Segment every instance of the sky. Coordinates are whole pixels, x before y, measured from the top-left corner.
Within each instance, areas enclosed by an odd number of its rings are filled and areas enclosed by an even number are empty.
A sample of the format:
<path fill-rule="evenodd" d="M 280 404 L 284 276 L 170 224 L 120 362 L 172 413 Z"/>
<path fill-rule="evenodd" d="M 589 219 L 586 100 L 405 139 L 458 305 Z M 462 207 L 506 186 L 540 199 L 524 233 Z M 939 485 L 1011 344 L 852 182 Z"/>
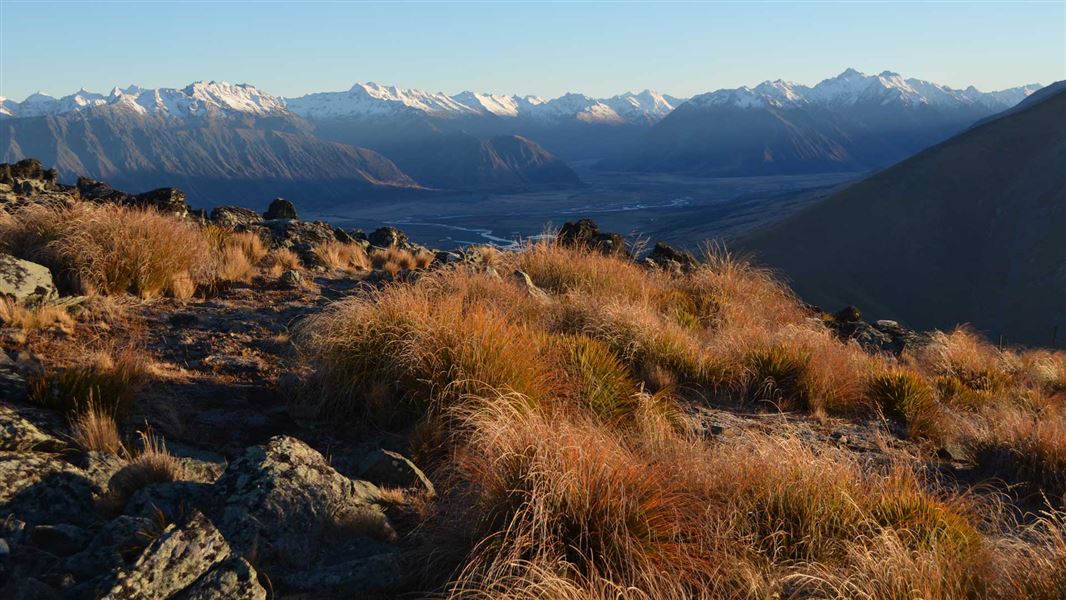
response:
<path fill-rule="evenodd" d="M 182 87 L 197 79 L 249 83 L 273 94 L 290 97 L 317 91 L 338 91 L 366 81 L 451 94 L 466 90 L 551 97 L 572 91 L 601 97 L 649 88 L 680 97 L 779 78 L 811 85 L 851 67 L 870 74 L 887 70 L 956 87 L 974 85 L 985 91 L 1066 79 L 1066 0 L 1040 2 L 934 1 L 853 2 L 572 2 L 370 2 L 337 0 L 311 1 L 176 1 L 0 0 L 0 96 L 19 100 L 39 90 L 59 97 L 82 88 L 105 93 L 115 86 Z"/>

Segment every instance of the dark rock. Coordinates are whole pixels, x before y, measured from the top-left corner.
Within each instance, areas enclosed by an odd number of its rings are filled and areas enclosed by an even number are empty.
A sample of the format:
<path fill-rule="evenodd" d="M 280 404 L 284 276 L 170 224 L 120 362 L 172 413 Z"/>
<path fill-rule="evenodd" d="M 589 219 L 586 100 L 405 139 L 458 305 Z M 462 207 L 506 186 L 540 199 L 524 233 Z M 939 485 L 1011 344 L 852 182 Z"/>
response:
<path fill-rule="evenodd" d="M 627 254 L 627 249 L 624 236 L 616 233 L 601 232 L 596 224 L 591 219 L 582 219 L 574 223 L 566 222 L 560 230 L 556 239 L 557 243 L 564 246 L 589 249 L 605 254 L 615 256 L 623 256 Z"/>
<path fill-rule="evenodd" d="M 182 191 L 175 188 L 158 188 L 132 197 L 129 201 L 129 205 L 142 208 L 151 208 L 163 213 L 170 214 L 183 218 L 189 215 L 189 208 L 185 201 L 185 195 Z"/>
<path fill-rule="evenodd" d="M 25 305 L 33 305 L 51 301 L 58 299 L 58 293 L 53 281 L 52 275 L 47 267 L 28 261 L 16 258 L 7 254 L 0 253 L 0 297 L 10 298 L 17 303 Z"/>
<path fill-rule="evenodd" d="M 245 208 L 234 206 L 219 206 L 212 209 L 210 216 L 211 222 L 225 227 L 236 228 L 242 226 L 257 224 L 263 220 L 261 216 L 254 211 Z"/>
<path fill-rule="evenodd" d="M 690 253 L 686 251 L 676 249 L 669 245 L 663 242 L 657 242 L 647 258 L 658 267 L 672 270 L 677 269 L 688 270 L 698 265 L 697 259 Z"/>
<path fill-rule="evenodd" d="M 358 597 L 363 595 L 394 591 L 403 587 L 409 576 L 409 569 L 404 569 L 395 553 L 384 553 L 314 568 L 289 574 L 283 580 L 287 587 L 297 591 L 309 591 L 321 593 L 342 592 L 348 597 Z"/>
<path fill-rule="evenodd" d="M 192 312 L 179 312 L 172 315 L 168 318 L 168 322 L 172 327 L 187 328 L 200 324 L 200 317 L 196 314 Z"/>
<path fill-rule="evenodd" d="M 381 248 L 387 248 L 397 246 L 402 246 L 408 243 L 408 238 L 406 234 L 398 228 L 390 226 L 385 226 L 374 231 L 367 236 L 371 245 Z"/>
<path fill-rule="evenodd" d="M 862 320 L 861 317 L 861 312 L 856 306 L 848 306 L 833 314 L 835 320 L 841 323 L 856 323 Z"/>
<path fill-rule="evenodd" d="M 63 561 L 62 569 L 70 573 L 79 581 L 88 580 L 102 573 L 111 573 L 122 567 L 124 560 L 121 552 L 144 543 L 146 534 L 159 526 L 155 514 L 152 518 L 121 515 L 105 523 L 94 531 L 95 535 L 84 550 L 70 556 Z"/>
<path fill-rule="evenodd" d="M 347 244 L 356 242 L 355 238 L 354 238 L 347 232 L 341 228 L 337 227 L 333 227 L 333 232 L 335 237 L 338 242 Z"/>
<path fill-rule="evenodd" d="M 91 539 L 91 535 L 85 530 L 79 527 L 67 524 L 59 524 L 55 525 L 37 525 L 30 530 L 28 536 L 28 544 L 57 556 L 67 556 L 75 553 L 85 548 Z"/>
<path fill-rule="evenodd" d="M 103 182 L 84 177 L 79 177 L 75 186 L 81 198 L 86 200 L 122 204 L 128 204 L 132 199 L 132 195 L 118 190 Z"/>
<path fill-rule="evenodd" d="M 298 215 L 294 205 L 292 202 L 279 197 L 273 200 L 266 211 L 263 215 L 264 220 L 274 220 L 279 219 L 294 220 L 298 220 Z"/>
<path fill-rule="evenodd" d="M 435 495 L 435 488 L 426 475 L 412 462 L 401 454 L 387 450 L 379 449 L 369 454 L 361 461 L 358 476 L 379 485 L 413 488 L 421 488 Z"/>

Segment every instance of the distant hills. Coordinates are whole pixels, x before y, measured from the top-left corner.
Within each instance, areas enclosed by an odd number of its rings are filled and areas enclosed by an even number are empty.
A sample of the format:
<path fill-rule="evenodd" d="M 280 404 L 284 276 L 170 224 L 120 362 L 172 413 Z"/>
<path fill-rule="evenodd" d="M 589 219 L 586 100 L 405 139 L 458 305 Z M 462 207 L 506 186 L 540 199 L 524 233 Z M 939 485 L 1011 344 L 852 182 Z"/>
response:
<path fill-rule="evenodd" d="M 890 73 L 869 76 L 850 70 L 811 87 L 780 81 L 704 94 L 686 100 L 648 90 L 600 99 L 573 93 L 554 98 L 463 92 L 455 96 L 367 83 L 343 91 L 316 93 L 297 98 L 279 98 L 249 85 L 198 82 L 181 89 L 116 88 L 106 95 L 83 91 L 57 99 L 37 93 L 21 102 L 0 98 L 0 161 L 34 157 L 57 167 L 63 179 L 86 175 L 134 190 L 176 183 L 186 187 L 192 202 L 213 202 L 233 193 L 276 195 L 296 190 L 300 197 L 324 206 L 401 192 L 517 190 L 578 185 L 580 181 L 568 163 L 580 161 L 605 169 L 721 176 L 862 171 L 891 164 L 1014 105 L 1040 87 L 1035 85 L 988 93 L 955 89 Z"/>
<path fill-rule="evenodd" d="M 740 247 L 754 251 L 762 261 L 783 271 L 804 299 L 832 310 L 853 303 L 875 318 L 894 318 L 918 328 L 947 328 L 964 321 L 1008 342 L 1048 345 L 1057 325 L 1059 345 L 1066 341 L 1066 86 L 1061 82 L 1033 96 L 1005 115 L 989 120 L 850 187 L 822 203 L 741 242 Z"/>

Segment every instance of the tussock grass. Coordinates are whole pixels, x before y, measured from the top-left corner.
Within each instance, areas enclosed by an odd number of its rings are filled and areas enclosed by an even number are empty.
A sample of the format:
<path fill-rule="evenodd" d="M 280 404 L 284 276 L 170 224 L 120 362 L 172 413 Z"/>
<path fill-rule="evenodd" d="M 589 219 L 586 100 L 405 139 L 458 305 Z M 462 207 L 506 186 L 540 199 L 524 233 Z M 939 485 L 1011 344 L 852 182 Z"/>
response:
<path fill-rule="evenodd" d="M 369 257 L 371 268 L 382 270 L 393 276 L 401 272 L 428 268 L 435 258 L 433 253 L 426 251 L 413 252 L 395 247 L 375 250 Z"/>
<path fill-rule="evenodd" d="M 148 381 L 148 365 L 142 354 L 133 349 L 128 349 L 115 354 L 103 351 L 94 353 L 78 364 L 42 374 L 31 381 L 30 400 L 38 404 L 71 415 L 76 415 L 91 408 L 115 417 L 125 416 L 132 408 L 136 395 Z"/>
<path fill-rule="evenodd" d="M 979 450 L 979 439 L 1009 450 L 1009 466 L 1046 493 L 1058 491 L 1063 417 L 1055 408 L 1061 401 L 1062 362 L 1057 354 L 1019 353 L 992 348 L 967 331 L 948 333 L 901 359 L 864 353 L 856 344 L 841 342 L 768 273 L 711 247 L 698 269 L 674 274 L 644 269 L 624 260 L 538 242 L 517 252 L 492 255 L 494 273 L 477 266 L 447 266 L 336 304 L 302 324 L 296 340 L 317 371 L 316 408 L 333 418 L 371 417 L 386 427 L 410 427 L 412 450 L 445 491 L 424 525 L 430 578 L 456 598 L 727 598 L 754 597 L 1018 597 L 1025 584 L 1007 567 L 1013 559 L 1048 570 L 1066 557 L 1054 534 L 1018 533 L 1001 522 L 1000 499 L 941 484 L 910 456 L 890 452 L 876 465 L 846 450 L 753 433 L 715 443 L 701 438 L 685 407 L 705 401 L 821 415 L 882 416 L 905 425 L 911 437 L 934 446 L 947 437 Z M 946 377 L 982 394 L 985 401 L 967 407 L 944 394 L 938 384 Z M 1034 578 L 1032 597 L 1053 597 L 1054 576 Z M 534 298 L 517 278 L 503 276 L 520 269 L 548 295 Z M 1021 414 L 1012 428 L 988 411 L 998 404 Z"/>
<path fill-rule="evenodd" d="M 328 268 L 350 271 L 365 271 L 371 268 L 370 259 L 362 246 L 352 243 L 331 242 L 314 247 L 314 253 L 319 262 Z"/>
<path fill-rule="evenodd" d="M 7 327 L 13 327 L 26 331 L 57 328 L 70 333 L 74 328 L 74 320 L 64 307 L 49 306 L 27 307 L 21 305 L 6 297 L 0 297 L 0 325 Z"/>
<path fill-rule="evenodd" d="M 184 475 L 184 468 L 180 461 L 167 451 L 164 441 L 149 431 L 138 432 L 140 440 L 139 448 L 124 467 L 115 473 L 108 482 L 108 496 L 104 503 L 116 506 L 124 506 L 133 493 L 149 485 L 180 480 Z"/>
<path fill-rule="evenodd" d="M 124 453 L 124 447 L 114 415 L 90 403 L 72 420 L 71 427 L 74 440 L 82 448 L 86 450 L 104 452 L 116 455 Z"/>

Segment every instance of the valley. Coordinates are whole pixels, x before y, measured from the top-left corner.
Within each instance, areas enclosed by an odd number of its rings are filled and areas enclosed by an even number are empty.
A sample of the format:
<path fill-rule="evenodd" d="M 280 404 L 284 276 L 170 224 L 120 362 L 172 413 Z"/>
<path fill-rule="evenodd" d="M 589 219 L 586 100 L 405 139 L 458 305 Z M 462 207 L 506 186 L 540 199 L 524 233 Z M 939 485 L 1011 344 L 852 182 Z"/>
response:
<path fill-rule="evenodd" d="M 345 228 L 372 229 L 390 224 L 403 229 L 414 241 L 436 248 L 453 249 L 464 245 L 489 243 L 504 247 L 514 246 L 518 240 L 536 237 L 549 228 L 587 215 L 608 229 L 662 241 L 693 250 L 709 238 L 734 238 L 755 227 L 773 223 L 855 181 L 861 173 L 721 178 L 597 171 L 585 164 L 572 165 L 586 185 L 558 190 L 512 193 L 449 194 L 443 195 L 410 194 L 349 209 L 309 212 L 312 216 Z"/>

